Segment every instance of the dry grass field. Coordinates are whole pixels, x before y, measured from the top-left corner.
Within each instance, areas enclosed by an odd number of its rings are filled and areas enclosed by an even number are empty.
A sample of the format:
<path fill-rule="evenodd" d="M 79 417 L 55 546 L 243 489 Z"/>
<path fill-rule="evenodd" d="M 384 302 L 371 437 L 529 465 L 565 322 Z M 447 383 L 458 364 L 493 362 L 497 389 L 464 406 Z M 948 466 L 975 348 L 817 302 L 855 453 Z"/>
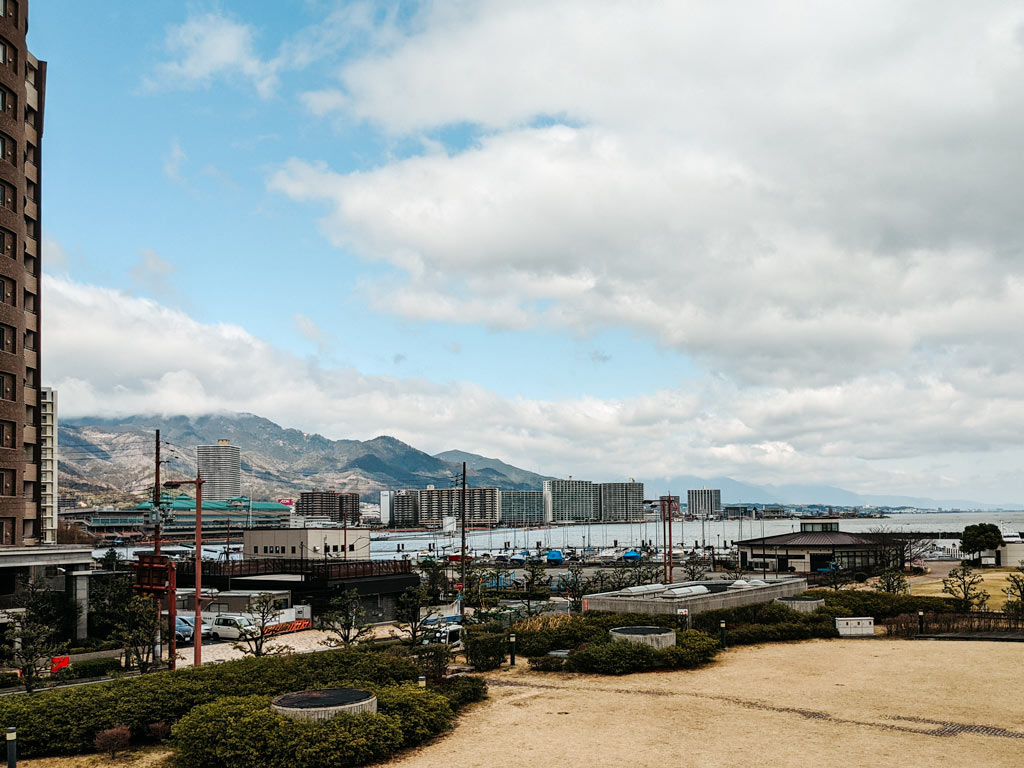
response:
<path fill-rule="evenodd" d="M 1008 584 L 1007 578 L 1008 574 L 1015 572 L 1016 568 L 1005 567 L 997 568 L 975 569 L 983 577 L 982 588 L 989 592 L 990 597 L 987 607 L 991 610 L 1002 610 L 1006 600 L 1006 594 L 1002 591 Z M 942 578 L 947 574 L 943 572 L 938 574 L 920 577 L 911 581 L 911 594 L 925 596 L 945 596 L 942 590 Z"/>
<path fill-rule="evenodd" d="M 633 675 L 619 678 L 530 673 L 522 666 L 489 675 L 490 699 L 470 708 L 453 733 L 387 764 L 399 768 L 434 768 L 445 765 L 479 768 L 507 765 L 644 766 L 861 766 L 900 765 L 910 768 L 973 763 L 995 768 L 1024 765 L 1024 699 L 1017 694 L 1019 660 L 1024 647 L 1015 643 L 902 641 L 878 638 L 764 645 L 727 651 L 713 664 L 701 670 Z M 171 768 L 166 751 L 147 751 L 112 760 L 102 756 L 21 762 L 30 768 Z"/>

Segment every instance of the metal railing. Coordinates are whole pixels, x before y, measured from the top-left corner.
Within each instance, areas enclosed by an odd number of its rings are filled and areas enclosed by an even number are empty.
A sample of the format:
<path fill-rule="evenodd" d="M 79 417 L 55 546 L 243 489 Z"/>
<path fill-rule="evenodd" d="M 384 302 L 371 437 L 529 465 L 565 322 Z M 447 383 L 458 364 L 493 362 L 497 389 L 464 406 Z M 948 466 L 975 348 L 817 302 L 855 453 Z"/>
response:
<path fill-rule="evenodd" d="M 362 561 L 338 561 L 309 558 L 260 558 L 228 562 L 204 560 L 202 568 L 204 576 L 232 578 L 274 574 L 308 574 L 311 580 L 359 578 L 407 574 L 412 573 L 412 562 L 407 560 Z M 194 561 L 184 561 L 178 564 L 179 584 L 184 577 L 194 576 Z"/>

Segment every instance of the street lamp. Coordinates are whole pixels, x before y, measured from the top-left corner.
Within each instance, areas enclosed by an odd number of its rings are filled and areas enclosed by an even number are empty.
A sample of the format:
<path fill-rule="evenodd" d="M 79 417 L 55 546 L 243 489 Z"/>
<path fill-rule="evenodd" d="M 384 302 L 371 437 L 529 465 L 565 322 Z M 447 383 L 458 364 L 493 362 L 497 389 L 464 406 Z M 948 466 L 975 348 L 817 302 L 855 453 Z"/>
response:
<path fill-rule="evenodd" d="M 194 485 L 196 492 L 195 523 L 195 604 L 193 637 L 194 657 L 193 665 L 198 668 L 202 662 L 202 650 L 201 583 L 202 557 L 201 551 L 202 541 L 202 493 L 201 489 L 204 482 L 198 469 L 195 480 L 168 481 L 163 484 L 165 488 L 178 488 L 184 485 Z"/>

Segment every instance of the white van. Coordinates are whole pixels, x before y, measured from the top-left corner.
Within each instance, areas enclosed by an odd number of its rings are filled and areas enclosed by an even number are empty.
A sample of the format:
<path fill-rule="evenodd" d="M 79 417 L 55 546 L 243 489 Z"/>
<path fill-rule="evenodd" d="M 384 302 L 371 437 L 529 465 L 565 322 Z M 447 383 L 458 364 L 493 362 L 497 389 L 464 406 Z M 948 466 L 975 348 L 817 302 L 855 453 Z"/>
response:
<path fill-rule="evenodd" d="M 227 639 L 237 639 L 244 635 L 252 635 L 258 632 L 257 628 L 246 616 L 239 614 L 220 614 L 214 619 L 212 629 L 212 636 L 214 640 Z"/>
<path fill-rule="evenodd" d="M 463 648 L 462 635 L 462 627 L 457 624 L 442 624 L 442 625 L 426 628 L 423 637 L 423 644 L 445 644 L 450 646 L 452 650 L 459 650 Z"/>

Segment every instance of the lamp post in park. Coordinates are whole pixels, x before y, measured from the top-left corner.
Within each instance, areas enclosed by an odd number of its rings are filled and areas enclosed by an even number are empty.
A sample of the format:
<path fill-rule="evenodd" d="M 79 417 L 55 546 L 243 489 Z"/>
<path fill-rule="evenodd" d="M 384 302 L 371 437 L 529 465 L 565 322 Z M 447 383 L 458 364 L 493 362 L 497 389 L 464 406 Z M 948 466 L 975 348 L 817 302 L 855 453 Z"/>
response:
<path fill-rule="evenodd" d="M 183 485 L 194 485 L 196 493 L 195 520 L 195 605 L 193 635 L 194 658 L 193 665 L 198 668 L 202 662 L 202 650 L 201 583 L 202 557 L 201 551 L 202 541 L 202 485 L 205 481 L 201 477 L 199 470 L 194 480 L 168 481 L 163 484 L 165 488 L 178 488 Z"/>

